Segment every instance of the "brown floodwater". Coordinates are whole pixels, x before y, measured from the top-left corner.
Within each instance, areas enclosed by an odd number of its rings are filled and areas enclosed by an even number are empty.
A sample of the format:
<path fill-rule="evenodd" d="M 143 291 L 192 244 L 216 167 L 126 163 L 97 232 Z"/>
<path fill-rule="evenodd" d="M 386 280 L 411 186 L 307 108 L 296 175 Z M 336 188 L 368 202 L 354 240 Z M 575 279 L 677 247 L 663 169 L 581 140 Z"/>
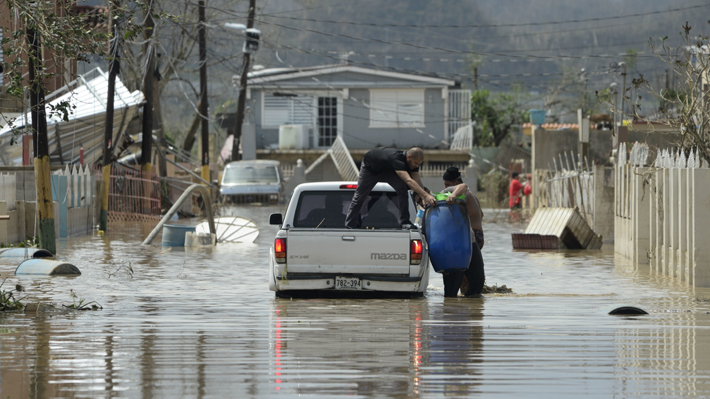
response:
<path fill-rule="evenodd" d="M 277 228 L 268 225 L 268 215 L 279 207 L 237 207 L 230 211 L 254 220 L 262 231 L 254 244 L 220 244 L 212 250 L 190 251 L 160 248 L 160 236 L 152 247 L 139 245 L 151 228 L 135 224 L 112 225 L 108 235 L 74 238 L 59 242 L 60 258 L 76 264 L 84 274 L 78 277 L 9 276 L 3 288 L 10 289 L 19 283 L 25 287 L 25 302 L 54 302 L 58 307 L 83 300 L 98 302 L 104 310 L 0 314 L 0 398 L 105 397 L 402 397 L 600 397 L 710 397 L 710 291 L 687 288 L 678 281 L 648 272 L 648 266 L 635 267 L 608 250 L 552 252 L 513 251 L 510 235 L 525 227 L 498 217 L 497 223 L 485 222 L 486 244 L 483 253 L 489 285 L 508 285 L 515 293 L 487 295 L 481 299 L 444 298 L 441 276 L 433 272 L 426 297 L 413 299 L 275 299 L 267 284 L 267 255 Z M 643 316 L 611 316 L 606 313 L 620 305 L 636 305 L 651 313 Z M 0 260 L 0 273 L 12 272 L 19 260 Z"/>

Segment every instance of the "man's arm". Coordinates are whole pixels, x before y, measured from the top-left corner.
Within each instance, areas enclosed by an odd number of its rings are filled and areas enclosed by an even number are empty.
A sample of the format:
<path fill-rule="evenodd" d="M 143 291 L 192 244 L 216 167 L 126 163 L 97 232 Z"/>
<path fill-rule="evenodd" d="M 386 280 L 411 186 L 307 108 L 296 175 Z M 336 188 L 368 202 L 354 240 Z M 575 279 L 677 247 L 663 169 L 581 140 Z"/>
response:
<path fill-rule="evenodd" d="M 421 180 L 420 176 L 418 172 L 411 172 L 410 175 L 413 180 L 422 188 L 427 192 L 430 193 L 430 191 L 424 187 L 424 186 Z"/>
<path fill-rule="evenodd" d="M 468 186 L 464 183 L 462 183 L 455 186 L 454 187 L 448 198 L 447 196 L 446 203 L 451 204 L 455 202 L 456 197 L 466 193 L 468 189 Z"/>
<path fill-rule="evenodd" d="M 436 199 L 432 195 L 428 193 L 424 190 L 419 177 L 418 173 L 415 172 L 416 178 L 419 179 L 419 182 L 414 179 L 408 172 L 404 171 L 396 170 L 397 175 L 415 192 L 419 194 L 425 204 L 436 205 Z"/>

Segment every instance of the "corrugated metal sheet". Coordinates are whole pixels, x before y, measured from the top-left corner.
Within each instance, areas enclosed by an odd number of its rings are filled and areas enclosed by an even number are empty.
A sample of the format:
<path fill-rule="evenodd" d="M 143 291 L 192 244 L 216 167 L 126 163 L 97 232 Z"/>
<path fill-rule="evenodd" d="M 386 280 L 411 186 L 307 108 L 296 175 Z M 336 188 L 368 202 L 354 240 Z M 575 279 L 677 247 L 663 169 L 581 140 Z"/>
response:
<path fill-rule="evenodd" d="M 54 98 L 46 106 L 50 154 L 66 163 L 76 163 L 79 159 L 79 148 L 83 146 L 85 153 L 85 162 L 89 163 L 94 161 L 102 151 L 107 96 L 108 92 L 108 75 L 99 68 L 95 69 L 79 77 L 65 88 L 49 95 L 48 99 Z M 124 132 L 136 109 L 144 100 L 143 92 L 138 91 L 130 92 L 122 83 L 119 78 L 116 78 L 114 105 L 114 139 Z M 20 165 L 22 158 L 22 143 L 12 143 L 12 137 L 25 133 L 24 126 L 31 126 L 31 114 L 28 112 L 16 120 L 13 126 L 5 126 L 0 132 L 0 154 L 3 162 L 9 165 Z M 61 115 L 51 112 L 52 108 L 65 101 L 69 103 L 72 111 L 68 116 L 68 121 L 63 120 Z"/>

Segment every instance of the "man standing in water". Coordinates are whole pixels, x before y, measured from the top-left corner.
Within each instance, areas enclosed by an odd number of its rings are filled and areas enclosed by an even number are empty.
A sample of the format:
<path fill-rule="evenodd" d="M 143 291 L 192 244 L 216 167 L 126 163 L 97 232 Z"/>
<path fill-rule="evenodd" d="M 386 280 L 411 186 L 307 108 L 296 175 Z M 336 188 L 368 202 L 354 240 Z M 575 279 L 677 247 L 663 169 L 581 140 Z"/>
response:
<path fill-rule="evenodd" d="M 402 227 L 409 228 L 412 224 L 410 220 L 409 207 L 408 189 L 412 189 L 415 193 L 419 194 L 425 204 L 436 205 L 436 199 L 424 189 L 419 176 L 419 166 L 423 161 L 423 151 L 419 148 L 414 147 L 405 152 L 394 148 L 380 147 L 369 151 L 364 156 L 360 170 L 357 188 L 351 202 L 345 222 L 345 226 L 350 229 L 360 228 L 362 223 L 360 212 L 367 197 L 378 182 L 385 182 L 394 188 L 397 194 L 397 205 L 400 213 L 399 222 Z"/>
<path fill-rule="evenodd" d="M 452 193 L 447 199 L 447 203 L 453 204 L 457 196 L 465 194 L 465 201 L 471 229 L 472 229 L 472 254 L 468 270 L 464 272 L 452 273 L 447 273 L 443 276 L 445 284 L 445 297 L 456 297 L 460 286 L 464 295 L 476 297 L 480 296 L 485 280 L 484 264 L 481 253 L 484 243 L 484 237 L 482 229 L 482 223 L 483 213 L 477 198 L 462 181 L 461 174 L 457 167 L 449 167 L 443 175 L 445 189 L 442 191 Z"/>

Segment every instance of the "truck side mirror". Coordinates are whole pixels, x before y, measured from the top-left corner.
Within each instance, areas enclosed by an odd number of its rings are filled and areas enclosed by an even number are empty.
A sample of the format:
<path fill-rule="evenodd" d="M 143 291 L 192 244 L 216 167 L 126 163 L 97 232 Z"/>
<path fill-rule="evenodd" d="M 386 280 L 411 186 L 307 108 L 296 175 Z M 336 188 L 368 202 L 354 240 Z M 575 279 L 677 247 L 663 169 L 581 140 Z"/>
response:
<path fill-rule="evenodd" d="M 272 213 L 270 216 L 269 221 L 270 225 L 282 225 L 283 223 L 283 218 L 281 213 Z"/>

